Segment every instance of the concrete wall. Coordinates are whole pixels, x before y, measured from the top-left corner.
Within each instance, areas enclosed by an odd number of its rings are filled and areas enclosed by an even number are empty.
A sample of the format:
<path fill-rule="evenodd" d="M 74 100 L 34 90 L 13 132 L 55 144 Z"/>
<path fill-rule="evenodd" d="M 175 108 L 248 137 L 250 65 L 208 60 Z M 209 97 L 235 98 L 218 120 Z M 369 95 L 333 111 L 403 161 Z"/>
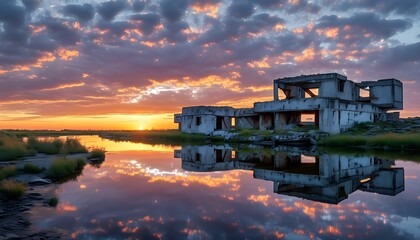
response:
<path fill-rule="evenodd" d="M 370 88 L 372 98 L 371 103 L 390 109 L 396 109 L 401 110 L 403 107 L 403 99 L 402 86 L 401 82 L 394 80 L 380 80 L 384 83 L 371 86 Z"/>
<path fill-rule="evenodd" d="M 235 129 L 258 129 L 259 125 L 259 116 L 257 115 L 253 116 L 237 117 L 235 117 Z"/>
<path fill-rule="evenodd" d="M 229 130 L 233 127 L 231 122 L 234 115 L 234 109 L 230 107 L 217 107 L 199 106 L 197 107 L 186 107 L 182 109 L 181 131 L 187 133 L 198 133 L 209 134 L 216 130 Z"/>
<path fill-rule="evenodd" d="M 319 130 L 333 134 L 337 134 L 353 126 L 354 124 L 364 122 L 372 122 L 376 120 L 386 120 L 386 116 L 385 111 L 371 104 L 367 104 L 344 101 L 336 99 L 314 98 L 308 99 L 291 99 L 279 101 L 262 102 L 254 103 L 254 108 L 255 112 L 261 113 L 260 120 L 260 130 L 265 130 L 272 129 L 270 113 L 275 113 L 274 126 L 275 129 L 283 129 L 290 123 L 298 124 L 297 114 L 308 112 L 315 112 L 319 111 Z"/>
<path fill-rule="evenodd" d="M 261 113 L 259 116 L 259 130 L 273 130 L 274 128 L 274 113 Z"/>

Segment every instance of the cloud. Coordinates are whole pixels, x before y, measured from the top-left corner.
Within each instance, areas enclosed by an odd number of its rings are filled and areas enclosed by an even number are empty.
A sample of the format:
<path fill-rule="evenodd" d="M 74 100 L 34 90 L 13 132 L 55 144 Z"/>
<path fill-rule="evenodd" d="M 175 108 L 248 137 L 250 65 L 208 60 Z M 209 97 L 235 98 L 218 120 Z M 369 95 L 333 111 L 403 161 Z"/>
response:
<path fill-rule="evenodd" d="M 151 34 L 154 30 L 156 26 L 158 26 L 161 22 L 161 18 L 159 14 L 153 13 L 147 13 L 143 14 L 136 14 L 131 16 L 130 19 L 132 20 L 139 21 L 139 27 L 142 33 L 146 35 L 147 35 Z"/>
<path fill-rule="evenodd" d="M 73 4 L 64 6 L 63 10 L 65 14 L 75 17 L 78 21 L 82 22 L 86 22 L 92 20 L 94 16 L 95 12 L 93 6 L 90 4 L 84 3 L 86 4 L 80 5 L 75 5 Z"/>
<path fill-rule="evenodd" d="M 407 65 L 413 65 L 413 67 L 419 67 L 417 66 L 420 61 L 420 55 L 418 54 L 420 51 L 420 42 L 416 42 L 418 43 L 395 46 L 397 47 L 388 48 L 371 56 L 370 59 L 374 61 L 379 65 L 379 69 L 396 69 L 402 66 Z M 417 69 L 415 72 L 419 72 Z"/>
<path fill-rule="evenodd" d="M 332 8 L 344 11 L 355 8 L 358 9 L 364 9 L 377 12 L 378 13 L 386 13 L 384 14 L 394 13 L 404 15 L 417 15 L 420 11 L 420 2 L 416 0 L 389 0 L 385 1 L 379 0 L 371 0 L 367 1 L 361 0 L 345 0 L 347 1 L 342 1 L 338 4 L 334 1 Z"/>
<path fill-rule="evenodd" d="M 253 2 L 257 5 L 263 8 L 277 7 L 281 7 L 285 2 L 288 2 L 285 0 L 254 0 Z"/>
<path fill-rule="evenodd" d="M 12 28 L 20 27 L 23 25 L 25 18 L 25 8 L 24 8 L 20 6 L 16 5 L 16 1 L 12 0 L 3 0 L 1 1 L 0 2 L 0 22 L 4 23 L 6 28 Z"/>
<path fill-rule="evenodd" d="M 52 40 L 54 40 L 57 44 L 65 46 L 71 45 L 75 44 L 81 40 L 81 36 L 77 29 L 75 29 L 66 22 L 60 19 L 51 17 L 45 17 L 40 23 L 45 25 L 47 29 L 47 31 Z"/>
<path fill-rule="evenodd" d="M 160 3 L 160 9 L 162 16 L 170 22 L 175 22 L 180 20 L 184 16 L 185 12 L 188 7 L 189 1 L 187 0 L 179 0 L 175 1 L 169 0 L 162 0 Z"/>
<path fill-rule="evenodd" d="M 22 2 L 27 10 L 31 12 L 35 10 L 36 10 L 36 9 L 42 2 L 42 0 L 22 0 Z"/>
<path fill-rule="evenodd" d="M 144 0 L 137 0 L 132 2 L 132 8 L 134 12 L 139 12 L 143 11 L 147 4 L 148 3 Z"/>
<path fill-rule="evenodd" d="M 1 113 L 16 109 L 42 115 L 90 114 L 110 112 L 128 114 L 137 113 L 139 108 L 148 113 L 161 112 L 176 112 L 186 105 L 233 104 L 237 106 L 252 106 L 252 101 L 270 100 L 272 80 L 279 77 L 326 72 L 340 72 L 355 80 L 376 79 L 392 77 L 410 82 L 418 81 L 419 70 L 418 65 L 419 39 L 413 27 L 419 24 L 413 14 L 394 11 L 371 11 L 367 8 L 356 7 L 351 11 L 343 11 L 331 16 L 334 7 L 329 1 L 246 0 L 242 1 L 201 0 L 161 1 L 108 1 L 94 4 L 85 0 L 71 1 L 72 3 L 45 1 L 6 1 L 0 1 L 0 97 Z M 419 85 L 414 83 L 408 91 L 413 92 Z M 202 81 L 212 76 L 212 85 Z M 171 84 L 176 85 L 176 90 L 170 88 Z M 318 12 L 320 17 L 309 13 Z"/>
<path fill-rule="evenodd" d="M 110 21 L 114 19 L 120 12 L 126 8 L 127 4 L 128 3 L 124 0 L 112 0 L 110 1 L 104 2 L 99 5 L 97 9 L 98 12 L 105 20 Z"/>
<path fill-rule="evenodd" d="M 299 11 L 303 11 L 314 14 L 319 12 L 321 8 L 320 6 L 313 3 L 308 3 L 308 1 L 304 0 L 298 0 L 294 1 L 291 1 L 288 6 L 287 11 L 290 13 L 294 13 Z"/>
<path fill-rule="evenodd" d="M 247 18 L 251 16 L 254 12 L 254 5 L 251 1 L 245 0 L 234 0 L 228 8 L 227 10 L 228 14 L 228 16 L 231 16 L 237 18 Z"/>
<path fill-rule="evenodd" d="M 334 38 L 338 37 L 340 42 L 350 45 L 351 44 L 356 43 L 363 47 L 367 45 L 374 40 L 388 39 L 398 33 L 406 30 L 412 27 L 412 23 L 408 20 L 404 19 L 391 19 L 383 18 L 379 15 L 374 13 L 356 13 L 349 17 L 340 17 L 336 15 L 325 15 L 319 19 L 319 23 L 315 25 L 315 29 L 328 31 L 337 27 L 337 33 L 333 33 L 323 32 L 317 32 L 322 33 L 328 37 Z"/>

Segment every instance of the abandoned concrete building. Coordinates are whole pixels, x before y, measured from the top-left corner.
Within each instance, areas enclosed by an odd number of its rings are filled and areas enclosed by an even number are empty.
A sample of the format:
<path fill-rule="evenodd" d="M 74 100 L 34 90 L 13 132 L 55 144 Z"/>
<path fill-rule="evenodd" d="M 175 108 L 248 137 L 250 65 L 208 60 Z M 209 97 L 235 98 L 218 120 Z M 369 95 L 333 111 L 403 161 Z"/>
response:
<path fill-rule="evenodd" d="M 237 109 L 230 107 L 202 106 L 184 107 L 181 114 L 175 114 L 174 122 L 179 124 L 181 131 L 187 133 L 201 133 L 208 134 L 218 130 L 247 129 L 272 130 L 279 129 L 287 129 L 291 126 L 310 124 L 317 126 L 320 130 L 334 135 L 352 127 L 355 123 L 394 119 L 399 118 L 399 113 L 390 111 L 403 109 L 403 87 L 401 81 L 394 79 L 386 79 L 374 81 L 367 81 L 356 83 L 337 73 L 328 73 L 326 74 L 304 75 L 293 77 L 287 77 L 274 80 L 273 89 L 274 97 L 273 101 L 261 102 L 255 102 L 253 108 L 243 108 Z"/>

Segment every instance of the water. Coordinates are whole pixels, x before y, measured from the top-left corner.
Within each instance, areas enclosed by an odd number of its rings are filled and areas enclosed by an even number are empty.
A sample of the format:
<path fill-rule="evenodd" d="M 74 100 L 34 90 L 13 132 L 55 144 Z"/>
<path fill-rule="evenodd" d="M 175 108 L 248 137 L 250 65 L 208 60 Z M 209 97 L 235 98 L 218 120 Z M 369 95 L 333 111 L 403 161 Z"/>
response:
<path fill-rule="evenodd" d="M 94 136 L 82 136 L 81 140 L 87 145 L 101 146 L 108 150 L 106 161 L 98 168 L 87 165 L 77 181 L 64 183 L 54 190 L 60 200 L 57 208 L 40 207 L 31 212 L 36 228 L 64 228 L 72 237 L 80 239 L 278 239 L 348 239 L 420 239 L 420 194 L 419 187 L 420 165 L 413 161 L 388 160 L 365 156 L 350 157 L 324 154 L 313 156 L 308 152 L 286 153 L 253 147 L 234 151 L 228 146 L 192 146 L 176 147 L 107 141 Z"/>

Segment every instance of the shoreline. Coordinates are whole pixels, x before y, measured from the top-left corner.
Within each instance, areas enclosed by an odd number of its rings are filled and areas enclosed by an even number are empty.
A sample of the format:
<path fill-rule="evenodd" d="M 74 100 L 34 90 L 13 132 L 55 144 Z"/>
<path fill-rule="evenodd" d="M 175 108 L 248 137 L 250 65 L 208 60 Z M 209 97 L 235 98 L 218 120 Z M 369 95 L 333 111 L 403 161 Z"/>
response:
<path fill-rule="evenodd" d="M 17 199 L 9 199 L 1 194 L 0 195 L 0 239 L 68 239 L 72 239 L 64 230 L 58 229 L 43 229 L 33 226 L 34 222 L 31 221 L 31 211 L 35 208 L 53 208 L 49 202 L 51 198 L 55 197 L 54 190 L 58 188 L 61 183 L 51 182 L 46 178 L 44 173 L 35 174 L 23 173 L 22 172 L 6 179 L 19 182 L 26 184 L 26 190 L 23 196 Z M 37 155 L 22 158 L 18 160 L 4 162 L 0 162 L 0 166 L 14 166 L 20 170 L 25 164 L 30 163 L 35 165 L 40 168 L 48 169 L 51 165 L 54 159 L 59 158 L 61 155 L 57 155 L 35 154 Z M 65 156 L 69 159 L 85 157 L 89 154 L 83 153 L 81 154 L 73 154 Z"/>

